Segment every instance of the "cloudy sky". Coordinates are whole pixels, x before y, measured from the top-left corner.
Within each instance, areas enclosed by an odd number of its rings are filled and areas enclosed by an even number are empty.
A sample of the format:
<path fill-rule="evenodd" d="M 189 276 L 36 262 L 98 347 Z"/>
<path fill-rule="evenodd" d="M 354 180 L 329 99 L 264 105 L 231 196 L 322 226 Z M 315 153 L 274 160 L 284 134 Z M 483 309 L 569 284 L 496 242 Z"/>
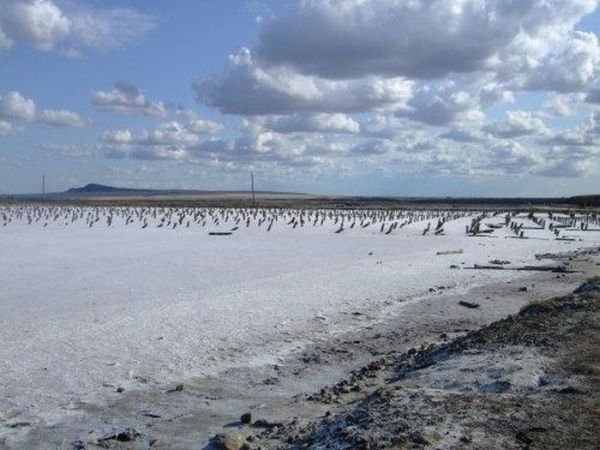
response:
<path fill-rule="evenodd" d="M 501 196 L 527 195 L 546 196 L 600 193 L 600 17 L 597 0 L 179 0 L 154 2 L 141 0 L 0 0 L 0 193 L 39 192 L 41 175 L 47 174 L 49 190 L 57 191 L 91 182 L 133 187 L 214 189 L 247 189 L 250 170 L 255 172 L 259 189 L 372 195 Z"/>

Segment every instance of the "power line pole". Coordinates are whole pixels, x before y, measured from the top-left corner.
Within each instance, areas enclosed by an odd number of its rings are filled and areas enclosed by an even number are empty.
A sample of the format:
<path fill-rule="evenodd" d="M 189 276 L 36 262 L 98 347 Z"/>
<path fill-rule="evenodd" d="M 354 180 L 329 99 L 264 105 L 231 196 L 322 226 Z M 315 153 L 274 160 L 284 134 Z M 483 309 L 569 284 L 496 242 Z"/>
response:
<path fill-rule="evenodd" d="M 252 170 L 251 172 L 251 183 L 252 199 L 252 203 L 254 207 L 256 204 L 254 186 L 254 175 Z"/>

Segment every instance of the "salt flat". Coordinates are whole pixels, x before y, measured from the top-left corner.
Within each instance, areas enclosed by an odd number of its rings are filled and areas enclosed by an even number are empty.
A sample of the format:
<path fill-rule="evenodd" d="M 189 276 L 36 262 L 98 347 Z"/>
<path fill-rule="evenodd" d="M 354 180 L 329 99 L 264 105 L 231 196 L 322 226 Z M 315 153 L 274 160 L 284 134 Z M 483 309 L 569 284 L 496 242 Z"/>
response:
<path fill-rule="evenodd" d="M 129 210 L 80 208 L 76 220 L 64 210 L 28 224 L 27 213 L 17 214 L 15 207 L 0 210 L 12 219 L 0 228 L 0 435 L 11 431 L 6 424 L 21 420 L 50 425 L 75 410 L 81 401 L 101 401 L 107 386 L 123 386 L 127 389 L 144 389 L 218 373 L 227 367 L 262 364 L 275 361 L 286 353 L 351 328 L 371 324 L 391 314 L 400 314 L 406 301 L 414 301 L 440 287 L 455 293 L 473 286 L 523 276 L 523 272 L 465 270 L 474 264 L 487 264 L 491 259 L 508 260 L 512 265 L 537 264 L 535 254 L 568 251 L 600 245 L 600 232 L 560 231 L 574 241 L 557 241 L 547 222 L 545 229 L 524 231 L 525 239 L 514 239 L 509 226 L 496 230 L 488 237 L 470 237 L 464 232 L 478 212 L 450 216 L 448 212 L 404 213 L 362 227 L 347 211 L 343 231 L 339 233 L 342 212 L 322 213 L 315 225 L 312 217 L 299 226 L 299 211 L 269 212 L 266 220 L 246 214 L 236 225 L 234 221 L 241 211 L 210 210 L 212 215 L 202 210 L 163 210 L 154 217 L 146 211 L 137 216 Z M 443 234 L 433 235 L 438 213 L 447 217 Z M 484 218 L 481 224 L 503 224 L 505 215 Z M 524 215 L 512 218 L 513 223 L 537 226 Z M 228 236 L 209 236 L 209 231 L 226 231 L 239 227 Z M 393 222 L 406 223 L 385 234 Z M 350 315 L 355 311 L 365 314 L 360 321 Z M 279 218 L 267 232 L 270 220 L 279 213 Z M 432 224 L 430 233 L 422 234 L 428 223 Z M 440 256 L 437 252 L 464 251 Z"/>

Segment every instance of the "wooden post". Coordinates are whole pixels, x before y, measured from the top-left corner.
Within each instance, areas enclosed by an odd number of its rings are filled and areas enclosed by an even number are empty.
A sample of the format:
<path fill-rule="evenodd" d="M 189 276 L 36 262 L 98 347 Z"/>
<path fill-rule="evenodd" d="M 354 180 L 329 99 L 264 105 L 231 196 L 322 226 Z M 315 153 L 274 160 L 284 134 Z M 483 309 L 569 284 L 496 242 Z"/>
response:
<path fill-rule="evenodd" d="M 251 172 L 251 184 L 252 198 L 252 202 L 253 206 L 256 206 L 255 194 L 254 187 L 254 175 L 252 170 Z"/>
<path fill-rule="evenodd" d="M 42 190 L 43 198 L 45 201 L 46 187 L 46 176 L 44 175 L 42 175 Z"/>

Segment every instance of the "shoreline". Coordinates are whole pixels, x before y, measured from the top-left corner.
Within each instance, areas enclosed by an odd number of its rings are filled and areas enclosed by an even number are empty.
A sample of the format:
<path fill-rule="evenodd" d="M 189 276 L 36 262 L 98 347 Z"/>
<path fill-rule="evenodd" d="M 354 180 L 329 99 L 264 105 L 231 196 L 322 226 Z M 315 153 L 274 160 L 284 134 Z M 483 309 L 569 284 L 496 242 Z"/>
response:
<path fill-rule="evenodd" d="M 85 448 L 197 448 L 209 445 L 210 438 L 217 434 L 249 431 L 238 422 L 240 415 L 248 411 L 256 418 L 272 423 L 294 423 L 306 426 L 326 412 L 342 407 L 335 398 L 324 404 L 306 400 L 323 387 L 333 385 L 353 371 L 381 358 L 393 358 L 410 350 L 425 349 L 432 345 L 447 342 L 515 313 L 526 304 L 557 295 L 564 295 L 598 271 L 599 249 L 575 252 L 568 262 L 578 273 L 559 274 L 546 272 L 526 274 L 511 281 L 502 281 L 476 287 L 464 292 L 438 292 L 417 301 L 408 301 L 389 319 L 350 332 L 338 334 L 289 355 L 276 363 L 253 367 L 243 367 L 226 370 L 217 377 L 207 377 L 187 382 L 179 392 L 176 386 L 167 386 L 161 390 L 134 390 L 111 394 L 101 402 L 80 403 L 74 406 L 73 414 L 55 421 L 48 426 L 29 430 L 24 424 L 21 439 L 16 434 L 11 441 L 32 449 L 47 448 L 47 443 L 53 443 L 59 448 L 74 448 L 80 444 Z M 136 430 L 131 440 L 124 441 L 105 439 L 124 430 Z M 461 299 L 480 303 L 480 308 L 471 310 L 458 304 Z M 351 394 L 357 399 L 376 387 L 376 383 Z M 15 448 L 10 441 L 0 441 L 0 448 Z M 440 317 L 439 310 L 442 306 L 452 314 Z M 275 448 L 268 444 L 263 444 L 262 448 Z"/>
<path fill-rule="evenodd" d="M 263 414 L 253 427 L 239 424 L 235 432 L 217 434 L 204 449 L 234 448 L 269 449 L 329 448 L 334 449 L 422 448 L 567 448 L 570 444 L 582 448 L 594 448 L 597 441 L 600 371 L 598 364 L 600 334 L 596 326 L 600 313 L 600 269 L 596 251 L 595 262 L 583 264 L 581 275 L 542 300 L 533 298 L 515 313 L 470 330 L 459 330 L 453 335 L 444 333 L 431 343 L 425 341 L 420 348 L 405 348 L 397 331 L 388 329 L 369 337 L 385 341 L 365 364 L 350 371 L 335 384 L 324 385 L 313 393 L 296 396 L 288 407 L 296 413 L 293 417 L 286 417 L 282 410 Z M 551 431 L 548 422 L 566 437 L 542 439 L 543 445 L 536 447 L 537 434 Z M 524 403 L 529 407 L 528 416 L 504 423 L 503 415 L 517 413 Z M 462 408 L 474 408 L 474 413 L 464 415 Z M 316 349 L 316 358 L 329 352 Z M 540 405 L 548 409 L 538 418 Z M 571 417 L 581 429 L 570 427 Z M 528 281 L 543 281 L 541 277 L 529 277 Z M 476 415 L 483 412 L 487 415 L 483 420 Z M 571 291 L 566 285 L 579 286 Z M 568 413 L 562 414 L 561 408 L 568 408 Z M 588 405 L 582 409 L 578 402 Z"/>

